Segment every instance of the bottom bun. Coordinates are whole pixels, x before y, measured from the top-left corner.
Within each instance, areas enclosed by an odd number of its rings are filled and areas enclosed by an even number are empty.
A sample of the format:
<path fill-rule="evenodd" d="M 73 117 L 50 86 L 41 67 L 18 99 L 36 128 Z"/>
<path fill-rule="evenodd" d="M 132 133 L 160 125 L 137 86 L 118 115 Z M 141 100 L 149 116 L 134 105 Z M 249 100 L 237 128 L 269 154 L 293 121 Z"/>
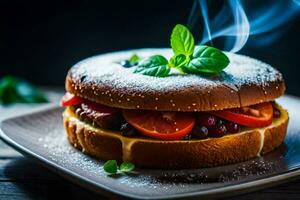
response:
<path fill-rule="evenodd" d="M 96 128 L 86 123 L 81 121 L 68 108 L 64 113 L 64 123 L 69 140 L 72 145 L 83 152 L 102 160 L 108 160 L 112 159 L 120 161 L 130 161 L 139 167 L 150 168 L 157 168 L 178 169 L 210 167 L 240 162 L 270 152 L 283 143 L 286 134 L 288 121 L 288 113 L 279 106 L 277 106 L 281 113 L 280 118 L 274 118 L 273 123 L 267 127 L 254 129 L 247 129 L 239 133 L 227 135 L 220 138 L 212 138 L 201 140 L 187 140 L 163 141 L 142 137 L 124 137 L 117 131 L 113 131 Z"/>

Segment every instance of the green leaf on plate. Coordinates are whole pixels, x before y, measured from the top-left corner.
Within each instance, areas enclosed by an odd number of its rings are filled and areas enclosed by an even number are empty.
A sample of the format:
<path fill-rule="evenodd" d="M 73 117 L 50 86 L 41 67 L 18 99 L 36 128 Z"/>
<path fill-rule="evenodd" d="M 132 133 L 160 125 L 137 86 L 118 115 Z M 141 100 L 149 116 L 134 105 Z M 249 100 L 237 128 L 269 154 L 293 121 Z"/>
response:
<path fill-rule="evenodd" d="M 115 160 L 109 160 L 104 164 L 103 168 L 105 172 L 111 175 L 113 175 L 117 173 L 118 169 L 117 161 Z"/>
<path fill-rule="evenodd" d="M 135 166 L 133 163 L 129 162 L 124 162 L 120 165 L 119 170 L 122 172 L 129 172 L 133 170 L 134 170 Z"/>

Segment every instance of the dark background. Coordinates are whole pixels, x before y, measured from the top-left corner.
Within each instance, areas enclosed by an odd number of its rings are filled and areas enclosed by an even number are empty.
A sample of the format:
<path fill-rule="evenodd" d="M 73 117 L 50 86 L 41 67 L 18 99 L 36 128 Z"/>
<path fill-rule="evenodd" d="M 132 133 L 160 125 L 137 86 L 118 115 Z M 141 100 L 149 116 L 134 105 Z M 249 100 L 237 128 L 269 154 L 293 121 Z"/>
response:
<path fill-rule="evenodd" d="M 31 1 L 1 0 L 0 5 L 0 77 L 7 74 L 19 76 L 39 85 L 63 85 L 65 76 L 69 67 L 84 58 L 105 52 L 126 49 L 150 47 L 168 47 L 170 32 L 175 24 L 179 23 L 186 24 L 194 0 L 181 0 L 165 1 L 161 0 L 141 1 L 136 0 L 120 1 L 83 0 L 71 1 Z M 266 47 L 252 47 L 248 45 L 240 52 L 262 60 L 276 67 L 283 73 L 286 80 L 288 93 L 300 96 L 300 24 L 300 16 L 286 24 L 287 30 L 281 38 L 271 45 Z M 217 10 L 222 1 L 215 1 L 210 10 Z"/>

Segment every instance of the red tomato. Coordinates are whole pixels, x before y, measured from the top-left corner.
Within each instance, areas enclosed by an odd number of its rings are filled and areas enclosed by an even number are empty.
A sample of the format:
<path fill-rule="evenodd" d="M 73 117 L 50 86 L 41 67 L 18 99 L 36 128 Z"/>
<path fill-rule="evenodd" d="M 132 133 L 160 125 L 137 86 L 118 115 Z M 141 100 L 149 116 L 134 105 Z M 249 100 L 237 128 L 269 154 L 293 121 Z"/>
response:
<path fill-rule="evenodd" d="M 84 99 L 67 92 L 63 97 L 60 103 L 63 106 L 73 106 L 80 105 L 86 108 L 86 109 L 90 109 L 94 111 L 96 111 L 100 113 L 112 113 L 120 111 L 120 109 L 106 106 Z"/>
<path fill-rule="evenodd" d="M 60 103 L 62 107 L 63 106 L 72 106 L 81 104 L 84 100 L 80 97 L 78 97 L 73 94 L 67 92 L 62 98 Z"/>
<path fill-rule="evenodd" d="M 243 108 L 235 109 L 224 110 L 220 111 L 217 111 L 209 112 L 219 117 L 236 123 L 242 125 L 249 127 L 255 128 L 256 127 L 264 127 L 269 125 L 272 123 L 273 113 L 273 108 L 271 103 L 267 102 Z"/>
<path fill-rule="evenodd" d="M 133 110 L 123 110 L 123 115 L 127 122 L 135 128 L 142 134 L 149 137 L 162 140 L 180 140 L 190 132 L 193 128 L 195 123 L 195 119 L 194 115 L 190 113 L 170 112 L 164 112 Z"/>

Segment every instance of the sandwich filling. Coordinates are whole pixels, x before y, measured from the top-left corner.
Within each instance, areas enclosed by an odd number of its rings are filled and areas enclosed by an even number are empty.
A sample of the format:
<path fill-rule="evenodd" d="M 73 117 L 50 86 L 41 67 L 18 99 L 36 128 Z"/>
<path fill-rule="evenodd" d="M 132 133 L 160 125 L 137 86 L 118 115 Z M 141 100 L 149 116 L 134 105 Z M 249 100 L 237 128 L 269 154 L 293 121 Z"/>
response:
<path fill-rule="evenodd" d="M 272 124 L 273 120 L 280 117 L 281 113 L 278 105 L 274 102 L 266 102 L 246 107 L 207 112 L 169 112 L 145 110 L 129 110 L 110 107 L 93 102 L 69 93 L 62 98 L 61 104 L 69 109 L 72 114 L 82 121 L 91 125 L 96 128 L 111 130 L 119 130 L 122 135 L 127 137 L 140 136 L 161 140 L 181 140 L 200 139 L 215 138 L 236 133 L 253 128 L 261 128 L 266 127 Z"/>

